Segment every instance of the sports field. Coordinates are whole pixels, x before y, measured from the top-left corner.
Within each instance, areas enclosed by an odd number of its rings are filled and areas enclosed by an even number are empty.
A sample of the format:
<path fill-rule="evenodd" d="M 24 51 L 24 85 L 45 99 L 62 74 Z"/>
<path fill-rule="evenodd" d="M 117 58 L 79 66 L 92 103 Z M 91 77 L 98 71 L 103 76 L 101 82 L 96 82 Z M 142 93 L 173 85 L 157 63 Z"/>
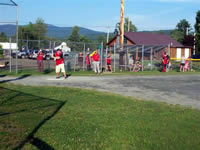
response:
<path fill-rule="evenodd" d="M 200 149 L 200 118 L 200 111 L 176 105 L 169 105 L 157 102 L 147 101 L 143 101 L 128 97 L 102 92 L 98 92 L 94 90 L 87 90 L 62 87 L 53 87 L 41 86 L 37 87 L 8 84 L 5 83 L 0 85 L 0 140 L 0 149 L 7 149 L 20 148 L 27 149 L 102 149 L 137 149 L 144 150 L 148 149 L 157 150 L 167 150 Z"/>

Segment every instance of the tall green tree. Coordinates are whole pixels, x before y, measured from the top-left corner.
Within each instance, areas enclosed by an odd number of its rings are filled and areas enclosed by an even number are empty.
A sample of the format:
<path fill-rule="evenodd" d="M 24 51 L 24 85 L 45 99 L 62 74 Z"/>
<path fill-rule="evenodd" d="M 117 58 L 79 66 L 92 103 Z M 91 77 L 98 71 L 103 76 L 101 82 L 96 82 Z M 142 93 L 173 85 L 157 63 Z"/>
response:
<path fill-rule="evenodd" d="M 176 26 L 179 31 L 183 32 L 183 33 L 185 37 L 188 31 L 188 34 L 190 30 L 191 32 L 191 26 L 187 20 L 185 19 L 184 19 L 180 20 L 180 21 Z"/>
<path fill-rule="evenodd" d="M 132 32 L 137 32 L 138 29 L 137 28 L 132 22 L 133 21 L 129 20 L 129 18 L 125 17 L 124 24 L 124 32 L 129 32 L 127 31 Z M 118 23 L 117 22 L 116 27 L 118 30 L 119 33 L 120 29 L 120 23 Z"/>
<path fill-rule="evenodd" d="M 81 39 L 80 32 L 80 28 L 78 26 L 75 26 L 72 28 L 72 32 L 68 39 L 70 43 L 69 42 L 69 47 L 70 47 L 72 51 L 82 51 L 83 47 L 83 43 L 79 43 L 82 41 L 80 41 Z"/>
<path fill-rule="evenodd" d="M 1 32 L 0 35 L 0 42 L 8 42 L 8 38 L 4 32 Z"/>
<path fill-rule="evenodd" d="M 69 41 L 76 42 L 80 42 L 80 28 L 78 26 L 74 26 L 72 29 L 72 32 L 68 39 Z"/>
<path fill-rule="evenodd" d="M 125 18 L 124 29 L 125 32 L 128 32 L 129 29 L 129 32 L 137 32 L 137 27 L 133 24 L 131 20 L 128 19 L 130 18 Z"/>
<path fill-rule="evenodd" d="M 197 53 L 199 53 L 200 55 L 200 9 L 197 13 L 196 17 L 195 30 L 196 34 L 195 38 L 195 42 Z"/>
<path fill-rule="evenodd" d="M 184 19 L 180 20 L 180 22 L 176 25 L 176 29 L 171 32 L 170 35 L 172 38 L 181 43 L 183 43 L 183 41 L 187 34 L 188 31 L 188 34 L 191 30 L 191 26 L 187 20 L 185 19 Z"/>
<path fill-rule="evenodd" d="M 34 25 L 34 32 L 36 32 L 36 38 L 39 39 L 44 40 L 45 39 L 45 35 L 47 31 L 47 27 L 46 24 L 45 24 L 43 19 L 42 18 L 38 18 L 36 21 L 36 23 Z"/>
<path fill-rule="evenodd" d="M 40 48 L 44 46 L 44 43 L 41 42 L 41 40 L 45 40 L 46 38 L 47 27 L 46 24 L 45 24 L 43 19 L 39 18 L 38 18 L 35 23 L 29 22 L 29 24 L 25 26 L 20 26 L 19 29 L 19 47 L 23 46 L 24 45 L 28 45 L 28 48 L 32 48 L 30 49 L 36 48 Z M 30 42 L 30 40 L 38 40 L 38 42 Z"/>
<path fill-rule="evenodd" d="M 181 31 L 177 29 L 173 30 L 170 34 L 170 35 L 172 38 L 180 43 L 182 43 L 184 38 L 184 33 Z"/>
<path fill-rule="evenodd" d="M 106 45 L 106 37 L 103 35 L 99 35 L 97 38 L 98 43 L 101 44 L 103 41 L 103 46 L 105 49 Z"/>

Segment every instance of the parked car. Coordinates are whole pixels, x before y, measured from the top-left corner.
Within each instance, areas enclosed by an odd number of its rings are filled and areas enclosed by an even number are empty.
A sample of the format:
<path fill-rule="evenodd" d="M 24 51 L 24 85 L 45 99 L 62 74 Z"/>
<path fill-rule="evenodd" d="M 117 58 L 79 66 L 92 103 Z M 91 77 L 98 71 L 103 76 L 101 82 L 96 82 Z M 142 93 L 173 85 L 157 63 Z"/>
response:
<path fill-rule="evenodd" d="M 23 59 L 28 57 L 28 53 L 30 53 L 26 50 L 21 50 L 23 51 L 18 51 L 17 54 L 18 58 L 22 58 Z M 11 55 L 12 55 L 13 58 L 16 58 L 16 51 L 13 51 Z"/>
<path fill-rule="evenodd" d="M 43 58 L 46 60 L 50 60 L 51 56 L 51 55 L 50 51 L 45 51 L 44 49 L 43 54 L 44 54 Z"/>
<path fill-rule="evenodd" d="M 40 50 L 30 50 L 28 57 L 28 58 L 32 59 L 36 59 L 37 57 L 38 51 Z"/>
<path fill-rule="evenodd" d="M 200 59 L 200 54 L 195 54 L 197 55 L 192 55 L 191 58 L 194 59 Z"/>
<path fill-rule="evenodd" d="M 18 52 L 18 58 L 22 58 L 23 59 L 28 57 L 28 53 L 30 53 L 26 50 L 21 50 L 23 51 Z"/>

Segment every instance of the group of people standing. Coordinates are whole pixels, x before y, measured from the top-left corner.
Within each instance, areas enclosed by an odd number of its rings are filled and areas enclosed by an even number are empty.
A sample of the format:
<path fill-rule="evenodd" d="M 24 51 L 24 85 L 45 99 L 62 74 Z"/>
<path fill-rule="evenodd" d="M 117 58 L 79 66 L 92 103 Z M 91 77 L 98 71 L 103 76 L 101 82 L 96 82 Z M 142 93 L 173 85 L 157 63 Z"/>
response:
<path fill-rule="evenodd" d="M 189 71 L 190 70 L 189 61 L 190 60 L 187 60 L 191 58 L 185 59 L 185 58 L 183 55 L 181 58 L 180 71 L 181 72 Z"/>
<path fill-rule="evenodd" d="M 96 74 L 100 74 L 101 73 L 100 66 L 100 56 L 98 52 L 98 49 L 94 49 L 96 50 L 92 53 L 90 54 L 88 51 L 85 57 L 85 61 L 87 68 L 87 70 L 91 70 L 91 64 L 93 64 L 94 73 Z M 53 53 L 51 57 L 56 61 L 56 76 L 57 80 L 59 77 L 59 73 L 62 72 L 64 77 L 64 78 L 68 78 L 67 77 L 64 65 L 64 60 L 63 56 L 62 51 L 61 49 L 57 49 L 57 50 L 54 56 Z M 38 67 L 38 71 L 41 72 L 43 71 L 43 57 L 44 55 L 41 49 L 40 49 L 38 53 L 37 60 Z M 112 72 L 111 59 L 111 54 L 108 54 L 107 59 L 107 70 Z M 80 63 L 79 66 L 83 61 L 83 55 L 78 54 L 82 57 L 80 57 L 78 58 Z"/>
<path fill-rule="evenodd" d="M 172 68 L 171 65 L 169 54 L 168 56 L 166 52 L 163 52 L 162 58 L 161 62 L 162 60 L 162 72 L 167 72 Z M 189 58 L 187 59 L 186 60 L 184 56 L 182 56 L 180 62 L 180 72 L 183 72 L 191 70 L 190 69 L 189 62 Z"/>
<path fill-rule="evenodd" d="M 87 70 L 91 70 L 91 64 L 93 64 L 93 68 L 96 75 L 97 74 L 101 73 L 100 66 L 100 56 L 98 52 L 98 49 L 97 49 L 92 53 L 90 54 L 88 51 L 85 57 L 85 59 Z M 109 53 L 106 58 L 107 66 L 106 65 L 106 70 L 112 72 L 112 68 L 111 61 L 112 58 L 111 53 Z M 82 62 L 83 62 L 83 61 L 81 58 Z"/>
<path fill-rule="evenodd" d="M 64 77 L 64 78 L 68 78 L 67 77 L 64 65 L 64 60 L 63 56 L 62 51 L 61 49 L 57 49 L 56 53 L 55 54 L 54 56 L 52 53 L 51 57 L 56 61 L 56 70 L 55 68 L 56 72 L 56 79 L 60 78 L 59 73 L 62 72 Z M 43 64 L 44 54 L 41 49 L 40 49 L 37 55 L 37 59 L 38 69 L 39 72 L 43 72 L 43 66 L 44 66 Z"/>

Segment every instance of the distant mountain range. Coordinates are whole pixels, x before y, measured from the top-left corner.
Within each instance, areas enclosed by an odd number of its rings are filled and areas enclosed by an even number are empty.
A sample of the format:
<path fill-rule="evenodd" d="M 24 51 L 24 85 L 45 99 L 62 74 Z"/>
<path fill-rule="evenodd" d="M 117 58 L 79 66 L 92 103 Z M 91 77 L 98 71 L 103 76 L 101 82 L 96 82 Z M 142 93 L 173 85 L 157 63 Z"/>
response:
<path fill-rule="evenodd" d="M 50 37 L 54 37 L 58 39 L 66 39 L 71 35 L 72 29 L 74 27 L 60 27 L 52 25 L 47 24 L 47 36 Z M 106 33 L 104 32 L 100 32 L 92 30 L 86 28 L 80 27 L 80 34 L 86 37 L 91 40 L 96 40 L 99 35 L 106 35 Z M 7 24 L 5 25 L 0 25 L 0 32 L 4 32 L 7 36 L 11 36 L 16 34 L 16 25 L 13 25 Z"/>
<path fill-rule="evenodd" d="M 47 36 L 50 37 L 54 37 L 58 39 L 67 39 L 70 35 L 72 31 L 72 27 L 60 27 L 52 25 L 47 24 Z M 86 37 L 91 40 L 96 40 L 99 35 L 105 35 L 106 37 L 106 33 L 105 32 L 101 32 L 92 30 L 86 28 L 80 27 L 80 34 Z M 11 25 L 7 24 L 8 25 L 0 25 L 0 32 L 4 32 L 7 36 L 11 36 L 16 34 L 16 27 L 15 25 Z M 158 31 L 144 31 L 142 32 L 147 32 L 160 33 L 169 35 L 172 30 L 160 30 Z"/>

